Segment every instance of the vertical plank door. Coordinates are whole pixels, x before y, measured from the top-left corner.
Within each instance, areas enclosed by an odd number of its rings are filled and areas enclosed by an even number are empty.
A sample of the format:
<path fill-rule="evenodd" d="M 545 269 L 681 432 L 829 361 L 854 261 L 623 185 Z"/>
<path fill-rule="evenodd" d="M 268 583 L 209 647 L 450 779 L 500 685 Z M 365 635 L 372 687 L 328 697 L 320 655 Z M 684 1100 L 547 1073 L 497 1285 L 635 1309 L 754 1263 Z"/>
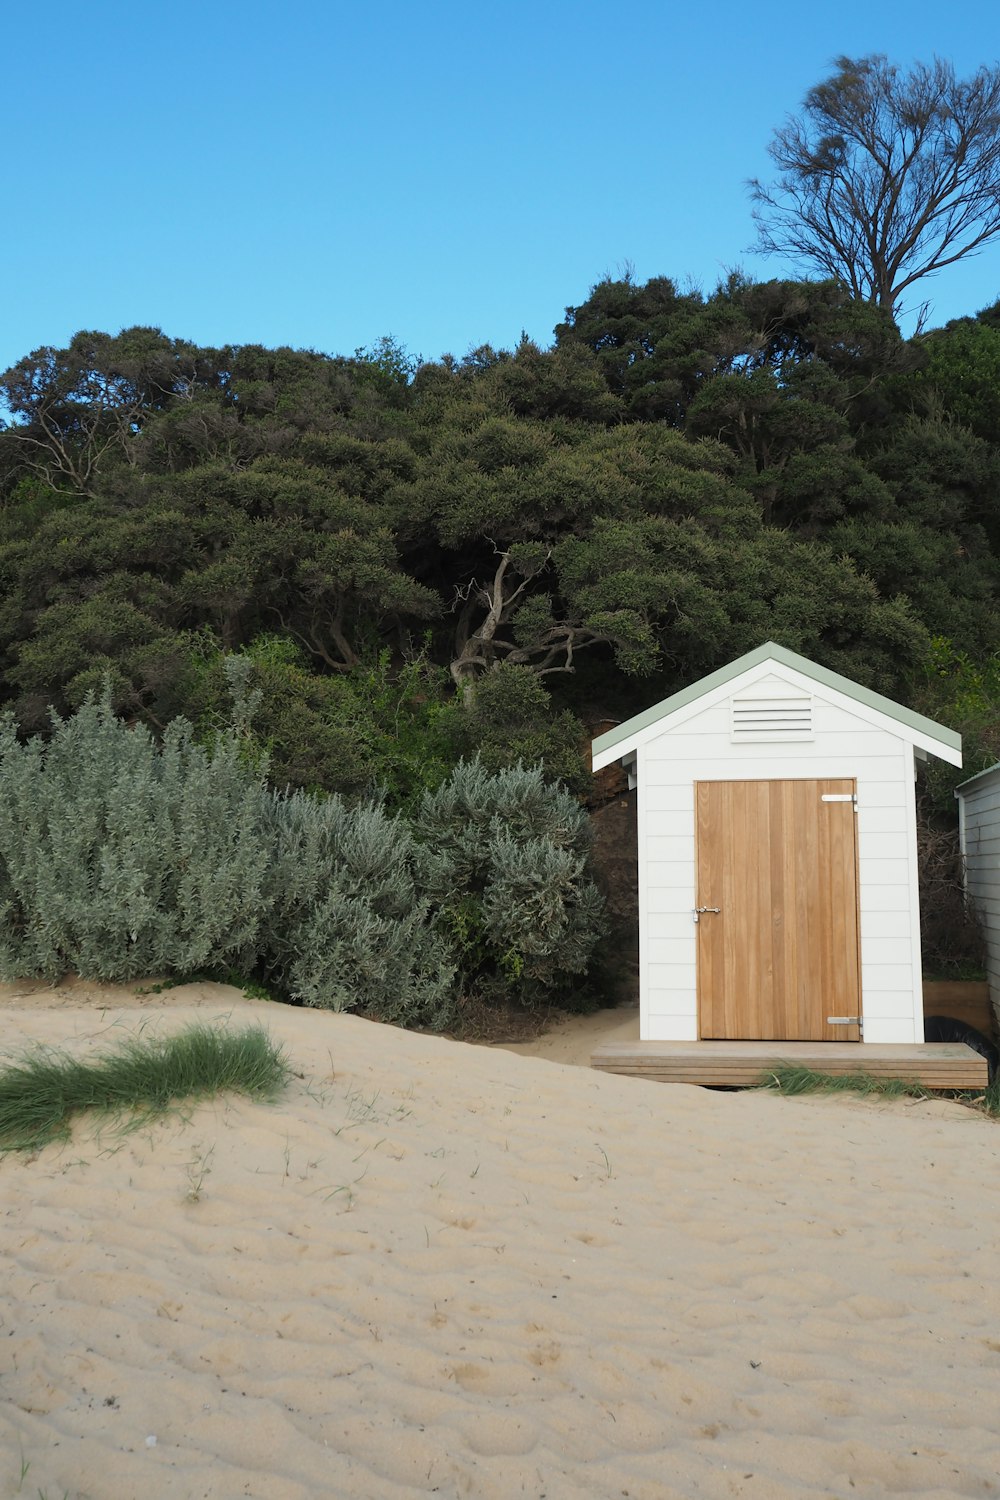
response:
<path fill-rule="evenodd" d="M 828 1016 L 861 1017 L 856 833 L 855 782 L 846 779 L 696 783 L 697 907 L 718 907 L 699 916 L 697 951 L 700 1036 L 719 1039 L 860 1040 L 858 1024 L 831 1025 Z"/>

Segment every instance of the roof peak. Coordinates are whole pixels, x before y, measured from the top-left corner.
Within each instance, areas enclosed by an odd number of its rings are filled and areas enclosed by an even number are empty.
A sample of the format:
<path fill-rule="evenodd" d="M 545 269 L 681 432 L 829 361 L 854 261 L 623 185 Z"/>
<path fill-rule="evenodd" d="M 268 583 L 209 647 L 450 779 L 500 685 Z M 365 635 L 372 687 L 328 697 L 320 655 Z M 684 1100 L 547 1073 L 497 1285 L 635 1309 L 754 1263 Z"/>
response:
<path fill-rule="evenodd" d="M 820 687 L 840 695 L 893 721 L 903 738 L 915 742 L 952 763 L 960 764 L 961 738 L 956 732 L 773 641 L 767 641 L 733 661 L 649 708 L 595 739 L 592 746 L 595 764 L 599 757 L 602 765 L 627 753 L 637 739 L 658 723 L 710 693 L 736 680 L 760 665 L 771 662 L 804 676 Z"/>

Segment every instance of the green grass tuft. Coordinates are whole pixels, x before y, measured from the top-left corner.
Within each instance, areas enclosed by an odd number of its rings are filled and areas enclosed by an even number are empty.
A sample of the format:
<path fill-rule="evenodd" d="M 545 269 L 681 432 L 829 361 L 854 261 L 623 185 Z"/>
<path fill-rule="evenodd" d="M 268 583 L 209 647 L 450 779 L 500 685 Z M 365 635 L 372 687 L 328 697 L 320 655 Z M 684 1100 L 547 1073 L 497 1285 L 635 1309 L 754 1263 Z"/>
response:
<path fill-rule="evenodd" d="M 928 1090 L 919 1083 L 895 1078 L 881 1078 L 862 1072 L 846 1074 L 829 1074 L 792 1064 L 782 1064 L 768 1071 L 762 1078 L 760 1087 L 790 1095 L 796 1095 L 814 1092 L 842 1092 L 865 1095 L 875 1095 L 892 1098 L 909 1097 L 929 1098 Z"/>
<path fill-rule="evenodd" d="M 763 1075 L 758 1087 L 790 1095 L 798 1095 L 814 1092 L 844 1092 L 860 1095 L 893 1098 L 949 1098 L 976 1108 L 992 1118 L 1000 1118 L 1000 1077 L 981 1093 L 966 1090 L 930 1091 L 918 1082 L 892 1078 L 879 1078 L 862 1072 L 839 1075 L 830 1074 L 791 1064 L 782 1064 Z"/>
<path fill-rule="evenodd" d="M 276 1046 L 261 1027 L 249 1027 L 235 1033 L 197 1024 L 171 1037 L 148 1040 L 129 1038 L 113 1051 L 89 1060 L 42 1048 L 0 1072 L 0 1151 L 35 1149 L 68 1135 L 71 1115 L 86 1110 L 138 1113 L 141 1119 L 160 1113 L 178 1101 L 233 1090 L 261 1100 L 276 1096 L 291 1072 L 280 1046 Z"/>

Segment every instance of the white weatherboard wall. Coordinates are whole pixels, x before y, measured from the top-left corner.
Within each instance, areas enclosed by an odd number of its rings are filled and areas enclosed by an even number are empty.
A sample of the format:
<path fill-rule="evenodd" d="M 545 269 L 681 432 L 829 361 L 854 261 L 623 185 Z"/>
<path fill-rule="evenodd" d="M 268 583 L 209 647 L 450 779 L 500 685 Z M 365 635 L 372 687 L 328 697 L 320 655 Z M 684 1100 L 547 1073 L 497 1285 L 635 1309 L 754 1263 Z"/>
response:
<path fill-rule="evenodd" d="M 697 1040 L 698 1034 L 696 954 L 695 782 L 721 780 L 855 778 L 857 786 L 858 851 L 863 1035 L 864 1043 L 915 1043 L 923 1040 L 915 801 L 915 748 L 961 760 L 953 746 L 942 750 L 931 735 L 897 725 L 875 706 L 856 701 L 785 664 L 766 659 L 649 723 L 641 716 L 623 728 L 617 756 L 634 755 L 637 798 L 640 935 L 640 1035 L 643 1040 Z M 790 692 L 812 700 L 810 737 L 734 743 L 732 698 L 786 699 Z M 617 758 L 614 749 L 595 744 L 595 770 Z"/>
<path fill-rule="evenodd" d="M 968 894 L 982 918 L 987 947 L 987 973 L 994 1012 L 1000 1025 L 1000 764 L 971 779 L 958 788 L 960 827 Z"/>

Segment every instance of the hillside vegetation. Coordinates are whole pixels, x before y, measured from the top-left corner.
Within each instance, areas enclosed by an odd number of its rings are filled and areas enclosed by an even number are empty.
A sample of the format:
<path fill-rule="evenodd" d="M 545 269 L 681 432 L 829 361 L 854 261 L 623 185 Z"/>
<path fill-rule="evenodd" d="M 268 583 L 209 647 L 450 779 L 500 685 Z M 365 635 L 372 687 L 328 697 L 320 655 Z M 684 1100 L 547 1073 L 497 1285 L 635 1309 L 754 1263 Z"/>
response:
<path fill-rule="evenodd" d="M 66 349 L 37 349 L 0 377 L 11 421 L 0 433 L 0 697 L 23 734 L 49 734 L 50 714 L 70 715 L 96 693 L 126 722 L 145 724 L 158 739 L 179 715 L 210 750 L 231 716 L 227 661 L 246 659 L 255 710 L 240 731 L 244 756 L 267 761 L 272 785 L 365 800 L 414 817 L 463 759 L 494 775 L 524 760 L 588 797 L 587 738 L 601 718 L 626 716 L 770 638 L 946 722 L 966 735 L 966 775 L 1000 755 L 998 565 L 1000 550 L 1000 315 L 996 308 L 906 341 L 885 309 L 854 299 L 835 282 L 729 280 L 707 297 L 660 278 L 644 283 L 606 279 L 555 328 L 555 342 L 418 364 L 390 337 L 351 358 L 252 346 L 204 349 L 149 328 L 79 333 Z M 925 790 L 945 810 L 952 785 L 939 771 Z"/>

